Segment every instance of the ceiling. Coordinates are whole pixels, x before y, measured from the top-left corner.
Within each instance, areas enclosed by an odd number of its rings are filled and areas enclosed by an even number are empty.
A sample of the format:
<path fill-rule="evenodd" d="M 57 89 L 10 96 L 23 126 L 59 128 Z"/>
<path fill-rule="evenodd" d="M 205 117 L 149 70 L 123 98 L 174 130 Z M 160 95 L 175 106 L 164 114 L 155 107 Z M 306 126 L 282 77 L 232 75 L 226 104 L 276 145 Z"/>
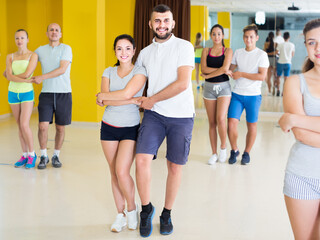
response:
<path fill-rule="evenodd" d="M 271 12 L 275 12 L 292 14 L 303 13 L 319 13 L 320 18 L 320 0 L 295 0 L 293 5 L 301 9 L 298 11 L 288 11 L 288 7 L 292 5 L 293 1 L 291 0 L 230 0 L 191 0 L 191 5 L 204 5 L 208 6 L 210 11 L 215 12 L 221 11 L 232 12 L 254 12 L 258 11 Z"/>

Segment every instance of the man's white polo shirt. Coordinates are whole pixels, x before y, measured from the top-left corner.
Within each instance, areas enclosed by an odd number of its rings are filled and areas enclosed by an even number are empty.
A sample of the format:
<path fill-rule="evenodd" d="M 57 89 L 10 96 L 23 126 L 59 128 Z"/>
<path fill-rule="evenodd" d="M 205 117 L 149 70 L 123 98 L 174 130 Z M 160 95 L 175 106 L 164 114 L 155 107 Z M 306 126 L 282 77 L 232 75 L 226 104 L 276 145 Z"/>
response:
<path fill-rule="evenodd" d="M 161 43 L 156 42 L 154 39 L 152 44 L 143 49 L 140 53 L 136 63 L 138 66 L 142 66 L 146 68 L 148 79 L 148 87 L 147 96 L 150 97 L 161 91 L 173 82 L 177 80 L 177 72 L 179 67 L 184 66 L 190 66 L 194 68 L 194 49 L 192 44 L 185 40 L 176 37 L 172 34 L 168 41 Z M 151 110 L 156 112 L 161 115 L 168 117 L 181 118 L 188 118 L 193 117 L 195 112 L 194 107 L 194 99 L 192 89 L 191 75 L 190 77 L 188 89 L 175 96 L 166 100 L 155 103 L 155 104 Z"/>

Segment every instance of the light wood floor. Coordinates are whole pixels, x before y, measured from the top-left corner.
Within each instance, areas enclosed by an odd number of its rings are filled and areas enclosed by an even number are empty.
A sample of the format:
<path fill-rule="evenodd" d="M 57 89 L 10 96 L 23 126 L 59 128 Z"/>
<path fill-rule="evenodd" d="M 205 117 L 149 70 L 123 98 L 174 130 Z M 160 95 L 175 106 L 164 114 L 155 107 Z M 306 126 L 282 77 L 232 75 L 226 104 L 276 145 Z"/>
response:
<path fill-rule="evenodd" d="M 172 212 L 174 228 L 172 236 L 164 237 L 159 234 L 159 215 L 163 207 L 166 173 L 165 146 L 160 147 L 158 159 L 152 163 L 152 202 L 156 208 L 153 233 L 149 239 L 168 239 L 269 240 L 284 240 L 293 238 L 284 203 L 282 191 L 284 171 L 289 150 L 294 141 L 292 134 L 283 134 L 277 124 L 278 114 L 261 114 L 258 126 L 258 135 L 251 156 L 252 162 L 247 166 L 240 166 L 239 161 L 234 165 L 218 163 L 212 167 L 206 164 L 210 154 L 208 127 L 205 111 L 198 107 L 196 116 L 190 155 L 188 164 L 184 167 L 181 187 Z M 109 232 L 110 227 L 116 215 L 110 185 L 110 177 L 107 164 L 99 142 L 99 124 L 86 124 L 74 123 L 66 129 L 66 139 L 61 153 L 62 169 L 54 169 L 50 164 L 46 170 L 30 169 L 17 169 L 12 166 L 21 153 L 16 124 L 12 117 L 0 120 L 0 144 L 1 148 L 0 173 L 0 240 L 21 239 L 25 240 L 52 239 L 56 240 L 127 239 L 140 239 L 138 231 L 125 230 L 118 234 Z M 241 120 L 239 130 L 239 147 L 243 152 L 246 132 L 245 121 Z M 52 155 L 54 143 L 54 130 L 51 126 L 49 133 L 49 155 Z M 31 124 L 34 136 L 36 137 L 37 127 L 37 113 L 32 116 Z M 37 140 L 35 137 L 36 152 L 40 154 Z M 135 175 L 133 166 L 131 175 Z M 136 194 L 137 203 L 140 199 Z M 196 101 L 202 101 L 200 96 Z"/>

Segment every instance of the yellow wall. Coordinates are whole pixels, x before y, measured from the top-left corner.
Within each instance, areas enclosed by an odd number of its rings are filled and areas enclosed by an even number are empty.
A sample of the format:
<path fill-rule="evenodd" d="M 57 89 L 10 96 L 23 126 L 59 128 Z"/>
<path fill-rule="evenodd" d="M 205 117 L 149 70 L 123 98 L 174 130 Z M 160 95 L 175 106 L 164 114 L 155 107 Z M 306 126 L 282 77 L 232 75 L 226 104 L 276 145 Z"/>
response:
<path fill-rule="evenodd" d="M 1 38 L 0 46 L 0 51 L 1 55 L 0 58 L 1 64 L 0 75 L 0 115 L 7 114 L 11 112 L 7 99 L 7 94 L 8 82 L 2 75 L 2 73 L 5 69 L 5 56 L 10 53 L 17 51 L 14 39 L 14 34 L 16 30 L 22 28 L 28 31 L 29 37 L 29 42 L 28 47 L 32 52 L 41 45 L 47 44 L 48 40 L 46 36 L 46 28 L 49 23 L 56 22 L 62 25 L 62 0 L 0 0 L 0 40 Z M 38 102 L 38 96 L 41 90 L 41 85 L 34 85 L 36 107 Z M 41 74 L 41 68 L 39 63 L 34 75 L 37 75 Z"/>
<path fill-rule="evenodd" d="M 26 20 L 27 24 L 26 29 L 29 34 L 29 41 L 28 48 L 33 51 L 39 47 L 39 46 L 48 44 L 48 39 L 46 35 L 47 27 L 49 24 L 54 22 L 62 26 L 62 0 L 46 0 L 40 1 L 30 0 L 26 0 L 26 13 L 27 11 Z M 38 85 L 34 83 L 35 97 L 35 105 L 38 106 L 38 96 L 40 93 L 42 88 L 42 84 Z M 40 63 L 39 63 L 33 75 L 42 75 L 41 68 Z"/>
<path fill-rule="evenodd" d="M 202 35 L 204 40 L 208 40 L 209 38 L 208 22 L 208 18 L 209 14 L 207 6 L 198 6 L 194 5 L 192 6 L 191 7 L 191 28 L 190 35 L 191 33 L 190 39 L 192 44 L 194 45 L 196 39 L 196 35 L 199 31 Z M 192 79 L 196 80 L 195 75 L 195 70 L 193 70 Z M 200 79 L 202 79 L 201 76 Z"/>
<path fill-rule="evenodd" d="M 208 26 L 208 15 L 209 17 L 208 7 L 206 6 L 197 6 L 193 5 L 192 7 L 191 5 L 191 28 L 190 35 L 191 33 L 190 39 L 192 44 L 194 44 L 195 43 L 196 35 L 199 31 L 202 35 L 204 40 L 208 40 L 209 39 Z"/>
<path fill-rule="evenodd" d="M 91 1 L 88 5 L 86 0 L 80 0 L 75 4 L 74 0 L 63 0 L 63 30 L 64 42 L 72 47 L 73 57 L 73 61 L 71 67 L 71 78 L 73 97 L 73 121 L 87 121 L 92 122 L 97 121 L 97 111 L 98 107 L 95 103 L 95 95 L 98 91 L 97 86 L 98 76 L 98 72 L 103 72 L 104 61 L 102 64 L 99 55 L 103 55 L 102 59 L 104 60 L 105 51 L 99 51 L 104 44 L 100 46 L 101 40 L 98 41 L 98 32 L 102 30 L 99 23 L 104 22 L 104 8 L 100 7 L 102 0 L 97 0 Z"/>
<path fill-rule="evenodd" d="M 6 58 L 7 52 L 8 54 L 7 47 L 7 13 L 6 9 L 7 7 L 6 0 L 0 0 L 0 115 L 7 114 L 10 112 L 10 108 L 7 100 L 8 90 L 8 81 L 3 77 L 2 73 L 4 72 L 6 64 L 5 65 Z"/>
<path fill-rule="evenodd" d="M 231 33 L 231 13 L 229 12 L 218 12 L 217 15 L 218 20 L 218 24 L 222 25 L 225 31 L 225 35 L 224 42 L 226 47 L 230 47 Z M 226 32 L 229 32 L 228 36 L 226 36 Z"/>
<path fill-rule="evenodd" d="M 121 0 L 117 1 L 103 0 L 92 0 L 89 5 L 87 0 L 4 0 L 0 0 L 0 55 L 1 67 L 0 72 L 5 71 L 5 58 L 7 54 L 17 50 L 14 41 L 14 32 L 19 28 L 25 28 L 29 34 L 29 49 L 34 51 L 38 46 L 47 44 L 48 40 L 46 36 L 46 28 L 49 23 L 56 22 L 62 26 L 62 31 L 63 37 L 62 42 L 71 46 L 73 51 L 73 61 L 71 67 L 71 77 L 73 96 L 73 121 L 100 122 L 104 109 L 95 105 L 95 94 L 100 91 L 101 76 L 105 68 L 114 65 L 116 61 L 113 49 L 113 42 L 116 36 L 125 33 L 133 35 L 134 27 L 134 22 L 135 0 Z M 0 80 L 0 115 L 10 113 L 10 108 L 7 102 L 7 89 L 8 83 L 1 73 Z M 36 101 L 42 86 L 35 86 Z M 41 67 L 39 63 L 35 75 L 41 74 Z"/>
<path fill-rule="evenodd" d="M 135 4 L 135 0 L 120 0 L 116 1 L 106 1 L 106 16 L 105 20 L 106 24 L 106 66 L 113 66 L 116 62 L 116 58 L 114 53 L 113 48 L 114 39 L 119 35 L 124 34 L 128 34 L 133 36 L 134 32 L 134 22 Z M 121 5 L 121 11 L 118 10 Z"/>
<path fill-rule="evenodd" d="M 117 61 L 113 48 L 114 39 L 119 35 L 124 34 L 128 34 L 134 37 L 134 24 L 135 4 L 136 0 L 125 0 L 111 1 L 107 0 L 105 6 L 105 14 L 106 12 L 105 21 L 106 26 L 105 31 L 105 53 L 106 51 L 105 60 L 105 68 L 110 66 L 114 66 Z M 104 109 L 99 108 L 98 113 L 98 121 L 102 119 L 103 111 Z M 99 74 L 98 91 L 100 91 L 100 82 L 103 70 Z M 118 10 L 121 9 L 121 11 Z"/>
<path fill-rule="evenodd" d="M 73 61 L 71 71 L 71 76 L 73 95 L 73 121 L 82 121 L 97 122 L 101 121 L 104 109 L 95 104 L 95 94 L 100 91 L 102 73 L 106 67 L 113 66 L 116 62 L 115 55 L 113 49 L 113 42 L 116 36 L 125 33 L 133 35 L 135 0 L 129 0 L 115 1 L 94 0 L 88 5 L 86 0 L 77 1 L 76 7 L 73 0 L 63 0 L 63 26 L 64 42 L 72 47 L 73 53 Z M 121 16 L 119 16 L 119 6 L 126 6 L 121 9 Z"/>

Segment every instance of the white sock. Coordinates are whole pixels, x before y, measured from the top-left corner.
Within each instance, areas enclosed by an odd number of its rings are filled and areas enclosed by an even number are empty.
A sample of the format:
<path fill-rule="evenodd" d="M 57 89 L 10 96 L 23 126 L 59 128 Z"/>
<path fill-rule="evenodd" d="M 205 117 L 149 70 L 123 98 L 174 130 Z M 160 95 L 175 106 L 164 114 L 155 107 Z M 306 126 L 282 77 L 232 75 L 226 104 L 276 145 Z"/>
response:
<path fill-rule="evenodd" d="M 27 152 L 23 152 L 23 154 L 22 154 L 24 158 L 27 158 L 28 154 Z"/>
<path fill-rule="evenodd" d="M 41 152 L 41 156 L 47 157 L 48 156 L 47 153 L 47 149 L 46 148 L 44 149 L 40 149 Z"/>
<path fill-rule="evenodd" d="M 59 157 L 60 151 L 61 150 L 58 150 L 54 149 L 54 154 L 52 155 L 57 155 L 55 156 Z"/>
<path fill-rule="evenodd" d="M 28 152 L 28 155 L 34 157 L 35 156 L 35 152 L 33 150 L 32 152 Z"/>

